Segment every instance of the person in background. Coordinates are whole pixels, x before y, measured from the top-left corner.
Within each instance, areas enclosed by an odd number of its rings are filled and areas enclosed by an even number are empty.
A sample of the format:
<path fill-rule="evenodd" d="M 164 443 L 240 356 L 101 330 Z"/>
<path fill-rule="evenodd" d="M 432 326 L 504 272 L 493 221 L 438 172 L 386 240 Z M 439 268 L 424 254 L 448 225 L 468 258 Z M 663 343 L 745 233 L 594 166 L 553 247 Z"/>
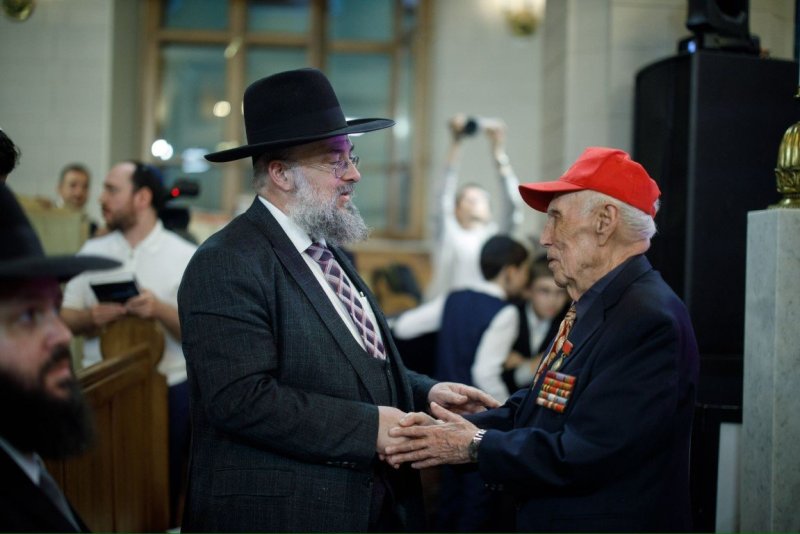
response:
<path fill-rule="evenodd" d="M 87 241 L 78 253 L 105 256 L 119 261 L 123 266 L 112 273 L 85 272 L 66 284 L 61 315 L 74 334 L 85 335 L 83 366 L 89 366 L 101 360 L 98 334 L 104 326 L 127 315 L 156 320 L 165 332 L 164 354 L 158 365 L 159 372 L 166 377 L 168 388 L 170 492 L 175 526 L 180 523 L 175 513 L 183 481 L 182 473 L 188 456 L 189 436 L 189 396 L 185 361 L 181 346 L 181 330 L 178 316 L 177 295 L 183 272 L 197 247 L 176 234 L 165 229 L 158 215 L 167 197 L 159 171 L 154 167 L 134 161 L 124 161 L 113 166 L 105 178 L 100 201 L 104 218 L 110 233 Z M 139 293 L 122 302 L 99 302 L 91 284 L 135 280 Z"/>
<path fill-rule="evenodd" d="M 518 182 L 505 149 L 506 125 L 498 119 L 480 118 L 469 118 L 459 113 L 449 121 L 451 143 L 447 157 L 445 172 L 439 185 L 438 199 L 433 224 L 434 233 L 433 264 L 431 280 L 426 292 L 426 299 L 431 300 L 441 295 L 447 295 L 450 291 L 483 284 L 479 261 L 481 247 L 488 238 L 499 233 L 514 235 L 523 219 L 523 205 L 517 193 Z M 476 183 L 467 183 L 459 188 L 458 171 L 464 140 L 480 131 L 484 131 L 490 141 L 492 154 L 501 184 L 502 219 L 498 224 L 492 217 L 489 193 L 484 187 Z"/>
<path fill-rule="evenodd" d="M 90 186 L 90 173 L 87 167 L 79 163 L 69 163 L 61 170 L 57 187 L 57 192 L 56 207 L 65 208 L 85 214 L 85 208 L 88 198 Z M 98 228 L 97 223 L 86 216 L 89 226 L 89 236 L 92 237 L 96 235 Z"/>
<path fill-rule="evenodd" d="M 393 324 L 393 335 L 398 338 L 414 338 L 432 331 L 438 331 L 437 351 L 434 364 L 434 378 L 471 384 L 489 393 L 501 402 L 508 398 L 509 392 L 502 379 L 504 361 L 517 337 L 519 329 L 519 318 L 517 307 L 508 300 L 519 297 L 528 280 L 528 252 L 524 246 L 508 236 L 498 235 L 488 239 L 481 249 L 480 262 L 484 283 L 469 289 L 456 290 L 400 315 Z M 467 472 L 451 466 L 443 466 L 441 473 L 439 504 L 433 529 L 437 531 L 462 532 L 507 530 L 512 523 L 500 496 L 487 490 L 478 472 Z"/>
<path fill-rule="evenodd" d="M 543 354 L 557 333 L 558 327 L 569 307 L 569 299 L 565 290 L 557 285 L 553 274 L 549 269 L 546 254 L 536 258 L 529 263 L 529 281 L 522 293 L 524 298 L 516 301 L 520 318 L 519 335 L 504 365 L 503 378 L 510 392 L 530 386 Z"/>
<path fill-rule="evenodd" d="M 519 531 L 658 532 L 691 531 L 689 460 L 692 423 L 698 379 L 699 352 L 687 309 L 645 257 L 654 233 L 660 190 L 644 168 L 622 150 L 592 146 L 556 181 L 525 184 L 519 188 L 524 201 L 548 216 L 541 238 L 557 285 L 565 288 L 573 302 L 535 376 L 532 388 L 515 393 L 502 407 L 465 418 L 433 405 L 433 417 L 419 412 L 405 417 L 389 435 L 411 440 L 387 447 L 386 456 L 394 466 L 409 462 L 418 469 L 441 464 L 473 464 L 488 485 L 514 493 L 517 502 L 516 527 Z"/>
<path fill-rule="evenodd" d="M 13 142 L 4 131 L 0 127 L 0 183 L 4 183 L 6 181 L 8 176 L 18 164 L 21 157 L 21 151 Z"/>
<path fill-rule="evenodd" d="M 381 459 L 389 442 L 387 432 L 411 409 L 424 409 L 429 401 L 443 402 L 454 409 L 471 411 L 498 404 L 486 394 L 463 384 L 441 383 L 405 369 L 375 299 L 340 247 L 366 239 L 369 232 L 352 199 L 361 176 L 350 135 L 392 127 L 392 120 L 372 118 L 346 120 L 329 80 L 317 69 L 297 69 L 262 78 L 248 86 L 242 103 L 248 144 L 205 156 L 214 163 L 253 158 L 255 199 L 249 209 L 201 245 L 187 268 L 179 291 L 179 307 L 191 394 L 193 436 L 187 499 L 182 530 L 227 532 L 388 531 L 420 530 L 425 528 L 419 475 L 411 469 L 391 470 Z"/>
<path fill-rule="evenodd" d="M 66 207 L 75 211 L 82 211 L 87 203 L 90 183 L 90 174 L 88 170 L 84 165 L 77 163 L 69 163 L 61 170 L 57 187 L 57 191 L 58 197 L 56 201 L 56 207 Z"/>
<path fill-rule="evenodd" d="M 87 449 L 92 437 L 92 428 L 89 408 L 82 395 L 71 365 L 70 345 L 71 333 L 57 313 L 61 298 L 60 283 L 87 269 L 105 269 L 117 266 L 117 262 L 94 256 L 45 256 L 38 238 L 14 196 L 5 184 L 0 184 L 0 330 L 0 467 L 0 530 L 14 532 L 71 532 L 88 530 L 45 467 L 42 458 L 60 459 L 78 454 Z"/>

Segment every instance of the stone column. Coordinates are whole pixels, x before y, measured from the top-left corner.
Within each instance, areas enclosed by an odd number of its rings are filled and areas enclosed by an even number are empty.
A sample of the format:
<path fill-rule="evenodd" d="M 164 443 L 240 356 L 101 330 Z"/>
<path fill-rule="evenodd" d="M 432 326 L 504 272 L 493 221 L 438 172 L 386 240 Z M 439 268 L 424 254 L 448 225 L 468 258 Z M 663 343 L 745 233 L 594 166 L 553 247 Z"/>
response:
<path fill-rule="evenodd" d="M 740 493 L 741 527 L 742 532 L 765 531 L 777 532 L 800 531 L 800 210 L 776 209 L 748 213 L 743 410 L 741 453 L 741 489 Z"/>

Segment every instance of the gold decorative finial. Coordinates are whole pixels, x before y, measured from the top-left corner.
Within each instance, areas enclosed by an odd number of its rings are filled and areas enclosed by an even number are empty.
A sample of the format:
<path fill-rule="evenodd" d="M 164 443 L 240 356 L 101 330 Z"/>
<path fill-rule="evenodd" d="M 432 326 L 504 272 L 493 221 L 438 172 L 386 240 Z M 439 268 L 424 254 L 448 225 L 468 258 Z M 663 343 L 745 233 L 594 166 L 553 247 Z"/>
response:
<path fill-rule="evenodd" d="M 28 19 L 32 13 L 35 7 L 35 0 L 2 0 L 2 10 L 7 16 L 13 20 L 20 21 L 24 21 Z"/>
<path fill-rule="evenodd" d="M 800 121 L 789 127 L 785 132 L 780 144 L 777 165 L 775 170 L 777 191 L 784 196 L 779 202 L 768 207 L 771 209 L 776 208 L 800 208 Z M 797 93 L 800 95 L 800 86 Z"/>

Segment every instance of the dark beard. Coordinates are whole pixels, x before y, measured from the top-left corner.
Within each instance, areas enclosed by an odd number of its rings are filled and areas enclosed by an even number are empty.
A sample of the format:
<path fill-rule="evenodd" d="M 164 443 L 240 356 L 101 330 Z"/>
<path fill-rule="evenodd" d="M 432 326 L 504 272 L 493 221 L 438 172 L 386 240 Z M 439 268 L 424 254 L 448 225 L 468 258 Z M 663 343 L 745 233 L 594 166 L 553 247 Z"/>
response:
<path fill-rule="evenodd" d="M 21 452 L 36 452 L 44 458 L 59 459 L 79 454 L 87 450 L 91 443 L 94 435 L 90 410 L 81 392 L 77 380 L 72 380 L 69 384 L 70 395 L 67 399 L 54 398 L 43 390 L 44 376 L 47 370 L 62 358 L 70 358 L 69 349 L 61 348 L 56 350 L 42 370 L 42 376 L 36 388 L 27 388 L 15 377 L 4 370 L 0 370 L 0 418 L 0 435 Z"/>

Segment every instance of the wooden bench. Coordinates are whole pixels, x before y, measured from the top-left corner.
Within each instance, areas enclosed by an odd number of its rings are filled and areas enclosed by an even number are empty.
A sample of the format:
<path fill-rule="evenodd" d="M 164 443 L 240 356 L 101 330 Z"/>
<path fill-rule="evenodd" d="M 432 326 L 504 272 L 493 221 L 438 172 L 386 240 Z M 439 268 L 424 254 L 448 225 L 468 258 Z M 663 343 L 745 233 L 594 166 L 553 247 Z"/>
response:
<path fill-rule="evenodd" d="M 94 531 L 121 532 L 165 531 L 169 526 L 167 405 L 167 387 L 165 378 L 155 369 L 163 353 L 164 335 L 154 321 L 130 317 L 110 324 L 100 339 L 103 361 L 78 372 L 78 377 L 95 419 L 96 437 L 93 447 L 82 456 L 64 461 L 47 461 L 47 467 L 90 529 Z"/>

